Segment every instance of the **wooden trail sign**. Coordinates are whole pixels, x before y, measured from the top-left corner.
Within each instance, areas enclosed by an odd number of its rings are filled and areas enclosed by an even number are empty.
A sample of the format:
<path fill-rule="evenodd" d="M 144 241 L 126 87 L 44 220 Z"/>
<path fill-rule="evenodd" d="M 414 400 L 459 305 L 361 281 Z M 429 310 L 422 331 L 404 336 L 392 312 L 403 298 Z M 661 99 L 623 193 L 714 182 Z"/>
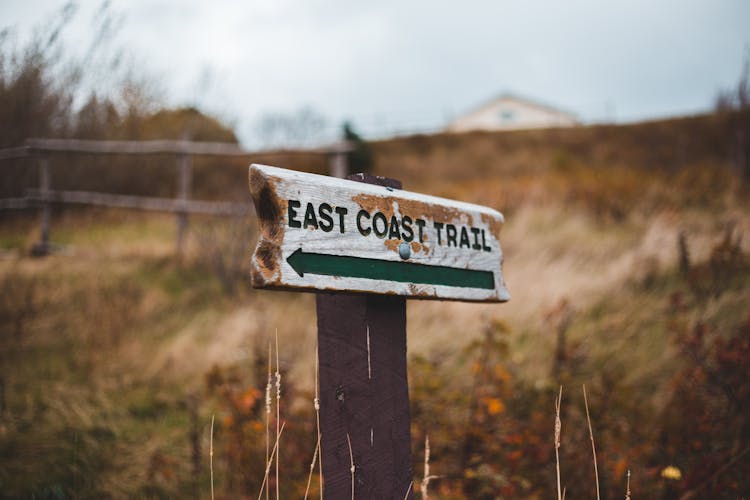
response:
<path fill-rule="evenodd" d="M 491 208 L 380 186 L 252 164 L 249 176 L 250 189 L 260 221 L 260 238 L 251 263 L 253 286 L 261 288 L 276 288 L 315 291 L 343 291 L 406 296 L 410 298 L 500 302 L 509 300 L 501 272 L 502 252 L 498 238 L 504 216 Z"/>
<path fill-rule="evenodd" d="M 414 499 L 406 360 L 406 298 L 422 298 L 495 302 L 509 300 L 501 274 L 502 254 L 497 236 L 503 221 L 502 214 L 488 208 L 402 191 L 399 181 L 359 173 L 344 180 L 257 165 L 250 166 L 250 188 L 260 221 L 261 235 L 252 259 L 253 286 L 316 292 L 320 397 L 321 461 L 325 499 Z"/>

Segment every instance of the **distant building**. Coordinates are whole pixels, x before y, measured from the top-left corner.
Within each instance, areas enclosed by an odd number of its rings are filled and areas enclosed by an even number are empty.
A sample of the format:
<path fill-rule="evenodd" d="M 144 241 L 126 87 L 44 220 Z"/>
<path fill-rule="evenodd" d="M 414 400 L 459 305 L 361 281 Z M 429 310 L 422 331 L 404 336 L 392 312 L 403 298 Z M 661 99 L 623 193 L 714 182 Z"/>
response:
<path fill-rule="evenodd" d="M 459 117 L 451 122 L 447 127 L 448 132 L 463 132 L 475 130 L 484 130 L 488 131 L 509 130 L 577 126 L 579 123 L 574 115 L 562 110 L 511 94 L 503 94 L 498 97 Z"/>

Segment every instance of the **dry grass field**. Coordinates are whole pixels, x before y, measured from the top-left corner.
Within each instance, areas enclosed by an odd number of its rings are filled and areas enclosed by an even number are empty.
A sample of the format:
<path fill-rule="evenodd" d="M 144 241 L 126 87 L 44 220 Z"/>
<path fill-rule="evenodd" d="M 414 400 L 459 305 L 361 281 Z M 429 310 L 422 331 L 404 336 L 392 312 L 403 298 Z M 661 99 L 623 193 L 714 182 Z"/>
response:
<path fill-rule="evenodd" d="M 555 495 L 554 414 L 558 385 L 563 384 L 561 470 L 568 498 L 593 497 L 595 487 L 580 387 L 586 383 L 597 447 L 602 495 L 625 496 L 625 473 L 630 469 L 633 496 L 671 498 L 691 492 L 700 497 L 722 490 L 732 497 L 749 494 L 750 436 L 744 416 L 749 404 L 750 267 L 750 199 L 726 146 L 727 125 L 718 115 L 651 123 L 552 130 L 405 137 L 371 144 L 375 173 L 402 180 L 406 189 L 493 206 L 507 216 L 501 236 L 511 302 L 501 305 L 409 301 L 408 341 L 415 481 L 421 481 L 424 437 L 430 433 L 432 496 L 440 498 L 549 498 Z M 209 424 L 215 414 L 215 487 L 219 498 L 256 498 L 265 467 L 264 393 L 268 342 L 277 329 L 285 384 L 281 411 L 287 424 L 280 450 L 282 498 L 303 497 L 315 441 L 314 408 L 315 312 L 313 295 L 252 291 L 232 255 L 246 263 L 254 239 L 252 220 L 191 219 L 189 250 L 179 261 L 174 257 L 174 218 L 120 211 L 76 208 L 54 213 L 52 239 L 62 250 L 41 260 L 25 256 L 38 231 L 34 214 L 0 218 L 0 491 L 7 498 L 208 497 L 210 488 L 208 464 Z M 208 166 L 195 181 L 195 197 L 214 197 L 225 188 L 233 193 L 245 182 L 246 165 L 232 165 L 214 179 Z M 278 167 L 303 166 L 268 159 Z"/>

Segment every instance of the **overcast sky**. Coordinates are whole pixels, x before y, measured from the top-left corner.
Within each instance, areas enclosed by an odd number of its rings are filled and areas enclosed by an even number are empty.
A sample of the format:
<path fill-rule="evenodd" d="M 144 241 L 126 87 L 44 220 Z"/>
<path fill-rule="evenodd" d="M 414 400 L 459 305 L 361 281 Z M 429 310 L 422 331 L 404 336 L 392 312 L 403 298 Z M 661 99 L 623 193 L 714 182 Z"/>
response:
<path fill-rule="evenodd" d="M 270 112 L 291 112 L 308 105 L 327 117 L 332 128 L 348 117 L 363 131 L 423 130 L 437 126 L 502 92 L 513 92 L 574 112 L 585 122 L 612 120 L 622 122 L 694 113 L 710 108 L 718 90 L 735 84 L 741 72 L 744 51 L 750 50 L 750 1 L 742 0 L 485 0 L 440 1 L 432 0 L 212 0 L 113 0 L 110 7 L 124 19 L 117 40 L 127 47 L 138 67 L 158 81 L 171 105 L 195 104 L 234 123 L 243 141 L 251 144 L 258 117 Z M 58 10 L 65 2 L 50 0 L 0 0 L 0 27 L 15 26 L 22 35 Z M 82 1 L 68 32 L 71 44 L 85 48 L 93 36 L 91 20 L 101 1 Z"/>

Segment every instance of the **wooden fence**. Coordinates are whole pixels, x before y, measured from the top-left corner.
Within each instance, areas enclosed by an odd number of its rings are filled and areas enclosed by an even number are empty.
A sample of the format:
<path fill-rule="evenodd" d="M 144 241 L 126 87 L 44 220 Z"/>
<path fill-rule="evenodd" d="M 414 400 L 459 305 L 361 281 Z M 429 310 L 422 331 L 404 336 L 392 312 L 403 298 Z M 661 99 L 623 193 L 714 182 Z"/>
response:
<path fill-rule="evenodd" d="M 250 160 L 254 156 L 278 154 L 322 154 L 328 157 L 331 176 L 344 177 L 347 169 L 347 153 L 353 150 L 351 143 L 343 142 L 321 148 L 298 150 L 283 150 L 247 151 L 235 144 L 225 143 L 164 140 L 144 141 L 106 141 L 63 139 L 28 139 L 24 146 L 0 149 L 0 160 L 31 158 L 38 160 L 39 176 L 39 185 L 37 189 L 28 189 L 23 197 L 0 199 L 0 210 L 38 209 L 40 213 L 40 239 L 32 248 L 33 255 L 46 255 L 50 250 L 51 207 L 55 204 L 78 204 L 175 213 L 177 226 L 176 247 L 178 255 L 182 253 L 189 214 L 202 214 L 216 216 L 238 216 L 252 213 L 254 207 L 249 203 L 215 202 L 190 199 L 192 188 L 192 157 L 197 156 L 244 157 Z M 137 196 L 86 191 L 52 190 L 49 157 L 51 153 L 66 153 L 100 155 L 145 155 L 168 154 L 175 156 L 177 164 L 177 192 L 175 198 Z"/>

